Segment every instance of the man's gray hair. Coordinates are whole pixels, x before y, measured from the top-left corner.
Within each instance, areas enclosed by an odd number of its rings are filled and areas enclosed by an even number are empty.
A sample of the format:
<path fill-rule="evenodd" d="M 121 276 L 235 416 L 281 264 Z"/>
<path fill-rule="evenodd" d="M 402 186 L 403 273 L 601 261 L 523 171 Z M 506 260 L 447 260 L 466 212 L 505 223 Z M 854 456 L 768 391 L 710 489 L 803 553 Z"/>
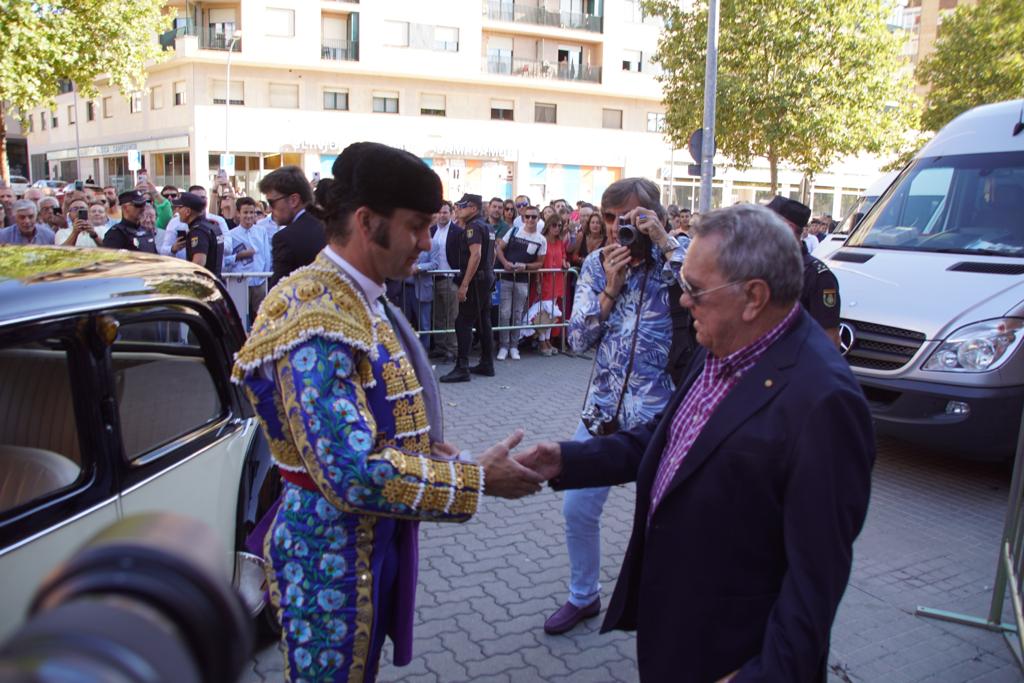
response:
<path fill-rule="evenodd" d="M 56 198 L 51 196 L 47 196 L 42 198 L 41 198 L 38 205 L 40 209 L 43 208 L 48 207 L 56 209 L 59 209 L 60 204 Z"/>
<path fill-rule="evenodd" d="M 637 177 L 631 177 L 617 181 L 609 186 L 604 192 L 601 199 L 602 210 L 613 207 L 621 206 L 628 202 L 630 198 L 635 197 L 638 204 L 643 207 L 655 211 L 659 221 L 664 225 L 667 218 L 667 212 L 660 202 L 660 189 L 655 183 L 645 178 Z"/>
<path fill-rule="evenodd" d="M 30 211 L 34 217 L 38 215 L 38 210 L 36 204 L 30 200 L 21 199 L 14 202 L 12 207 L 12 211 L 14 214 L 25 211 Z"/>
<path fill-rule="evenodd" d="M 697 237 L 719 236 L 720 241 L 717 254 L 717 265 L 727 282 L 763 279 L 769 287 L 772 301 L 777 304 L 792 304 L 799 298 L 802 289 L 803 273 L 803 261 L 799 242 L 794 237 L 792 230 L 771 210 L 755 204 L 742 204 L 715 210 L 702 215 L 692 229 Z"/>

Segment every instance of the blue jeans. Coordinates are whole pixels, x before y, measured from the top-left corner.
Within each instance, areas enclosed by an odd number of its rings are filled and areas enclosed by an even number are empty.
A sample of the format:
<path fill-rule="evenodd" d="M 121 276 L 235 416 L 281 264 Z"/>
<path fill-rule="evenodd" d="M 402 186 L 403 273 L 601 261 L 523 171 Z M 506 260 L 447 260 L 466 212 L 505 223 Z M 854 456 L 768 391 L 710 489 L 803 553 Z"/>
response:
<path fill-rule="evenodd" d="M 587 606 L 599 597 L 601 586 L 599 581 L 600 565 L 600 517 L 609 493 L 609 487 L 566 490 L 563 502 L 563 515 L 565 519 L 565 533 L 570 565 L 569 602 L 578 607 Z M 573 437 L 574 441 L 585 441 L 591 438 L 581 420 Z"/>

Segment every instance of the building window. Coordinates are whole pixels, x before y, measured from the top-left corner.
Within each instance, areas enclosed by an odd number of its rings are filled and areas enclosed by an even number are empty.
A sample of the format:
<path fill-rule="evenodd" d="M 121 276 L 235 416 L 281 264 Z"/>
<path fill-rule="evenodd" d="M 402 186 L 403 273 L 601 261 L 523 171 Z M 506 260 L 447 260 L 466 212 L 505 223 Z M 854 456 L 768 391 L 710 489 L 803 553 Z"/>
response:
<path fill-rule="evenodd" d="M 67 115 L 68 125 L 76 125 L 77 121 L 76 111 L 74 105 L 67 105 Z"/>
<path fill-rule="evenodd" d="M 637 72 L 638 73 L 642 71 L 642 52 L 633 50 L 625 50 L 623 54 L 622 65 L 622 70 L 625 71 Z"/>
<path fill-rule="evenodd" d="M 150 89 L 151 109 L 154 110 L 158 110 L 164 108 L 164 91 L 162 86 L 155 86 Z"/>
<path fill-rule="evenodd" d="M 555 104 L 535 103 L 535 123 L 549 123 L 553 124 L 557 122 L 557 108 Z"/>
<path fill-rule="evenodd" d="M 58 126 L 58 119 L 57 114 L 55 110 L 50 112 L 51 122 L 51 127 L 55 130 Z"/>
<path fill-rule="evenodd" d="M 372 103 L 372 111 L 375 113 L 380 113 L 399 114 L 399 97 L 397 92 L 377 92 L 373 94 Z"/>
<path fill-rule="evenodd" d="M 349 109 L 349 96 L 347 91 L 324 90 L 323 110 L 346 111 Z"/>
<path fill-rule="evenodd" d="M 421 94 L 421 106 L 420 111 L 421 115 L 430 116 L 446 116 L 446 99 L 444 95 L 430 94 Z"/>
<path fill-rule="evenodd" d="M 443 51 L 458 52 L 459 48 L 459 29 L 456 27 L 435 26 L 434 29 L 434 50 Z"/>
<path fill-rule="evenodd" d="M 514 105 L 512 100 L 491 100 L 491 120 L 498 120 L 513 121 Z"/>
<path fill-rule="evenodd" d="M 603 109 L 603 114 L 602 127 L 608 129 L 622 129 L 622 120 L 623 114 L 622 110 L 612 109 Z"/>
<path fill-rule="evenodd" d="M 142 101 L 142 92 L 136 92 L 131 94 L 129 99 L 130 105 L 130 113 L 138 113 L 142 111 L 143 104 Z"/>
<path fill-rule="evenodd" d="M 87 121 L 94 121 L 96 113 L 95 110 L 95 101 L 88 101 L 86 104 Z"/>
<path fill-rule="evenodd" d="M 409 23 L 398 21 L 384 21 L 384 30 L 383 43 L 385 46 L 400 47 L 408 47 L 409 43 Z"/>
<path fill-rule="evenodd" d="M 266 35 L 276 37 L 294 37 L 295 33 L 295 11 L 291 9 L 273 8 L 268 7 L 266 10 L 266 17 L 268 29 Z"/>
<path fill-rule="evenodd" d="M 665 113 L 657 113 L 651 112 L 647 114 L 647 132 L 656 132 L 660 133 L 664 131 L 665 123 Z"/>
<path fill-rule="evenodd" d="M 288 108 L 295 109 L 299 108 L 299 92 L 298 85 L 288 84 L 275 84 L 271 83 L 269 87 L 269 98 L 270 106 L 276 108 Z"/>
<path fill-rule="evenodd" d="M 493 36 L 486 42 L 487 58 L 487 72 L 495 74 L 511 74 L 513 67 L 513 50 L 514 44 L 512 38 L 501 36 Z"/>
<path fill-rule="evenodd" d="M 230 86 L 230 105 L 244 105 L 244 81 L 238 80 L 232 80 Z M 227 87 L 227 81 L 214 79 L 212 85 L 213 104 L 225 105 L 225 99 Z"/>
<path fill-rule="evenodd" d="M 174 106 L 182 106 L 187 103 L 186 86 L 185 81 L 179 81 L 174 83 Z"/>
<path fill-rule="evenodd" d="M 40 112 L 40 130 L 47 130 L 47 112 L 43 111 L 44 112 Z"/>

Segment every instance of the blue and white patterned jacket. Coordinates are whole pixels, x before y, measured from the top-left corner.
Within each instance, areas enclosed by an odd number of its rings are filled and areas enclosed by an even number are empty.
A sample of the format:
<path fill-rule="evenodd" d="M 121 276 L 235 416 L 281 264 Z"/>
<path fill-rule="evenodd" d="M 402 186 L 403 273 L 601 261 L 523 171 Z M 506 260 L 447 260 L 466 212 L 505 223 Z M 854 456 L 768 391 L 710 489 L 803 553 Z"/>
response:
<path fill-rule="evenodd" d="M 568 342 L 576 353 L 597 347 L 592 383 L 584 407 L 584 412 L 591 408 L 606 418 L 614 417 L 629 359 L 644 273 L 643 267 L 632 267 L 607 321 L 599 321 L 599 295 L 606 287 L 606 278 L 601 259 L 603 248 L 589 254 L 582 265 L 569 325 Z M 690 241 L 684 236 L 677 239 L 680 245 L 665 258 L 657 248 L 653 248 L 654 264 L 647 279 L 633 368 L 618 418 L 621 429 L 628 429 L 652 419 L 664 408 L 675 387 L 666 369 L 672 337 L 672 324 L 668 288 L 678 276 Z"/>

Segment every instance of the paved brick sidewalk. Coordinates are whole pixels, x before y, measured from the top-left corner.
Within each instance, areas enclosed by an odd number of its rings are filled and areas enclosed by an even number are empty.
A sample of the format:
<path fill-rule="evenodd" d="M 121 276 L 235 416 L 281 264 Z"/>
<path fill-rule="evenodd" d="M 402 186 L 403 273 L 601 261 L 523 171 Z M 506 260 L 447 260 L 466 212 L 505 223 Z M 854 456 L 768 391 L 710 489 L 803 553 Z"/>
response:
<path fill-rule="evenodd" d="M 1005 469 L 941 459 L 902 444 L 882 442 L 874 475 L 873 498 L 866 527 L 857 543 L 853 575 L 835 624 L 831 657 L 832 681 L 1018 681 L 1021 676 L 1001 636 L 984 631 L 917 618 L 912 613 L 917 604 L 984 615 L 987 611 L 1009 480 Z M 394 668 L 386 648 L 379 680 L 414 683 L 472 681 L 636 681 L 634 636 L 622 633 L 598 635 L 599 619 L 591 620 L 565 637 L 543 635 L 542 622 L 566 597 L 567 565 L 561 515 L 561 494 L 547 490 L 520 502 L 488 500 L 476 520 L 464 525 L 422 525 L 421 560 L 414 661 L 405 668 Z M 548 438 L 567 438 L 575 429 L 590 367 L 586 360 L 561 356 L 546 358 L 526 355 L 523 361 L 498 363 L 498 377 L 443 387 L 448 440 L 477 453 L 519 426 L 527 429 L 526 443 Z M 633 488 L 614 488 L 605 510 L 602 536 L 604 599 L 608 600 L 631 528 Z M 271 647 L 258 655 L 244 682 L 281 680 L 280 654 Z"/>

